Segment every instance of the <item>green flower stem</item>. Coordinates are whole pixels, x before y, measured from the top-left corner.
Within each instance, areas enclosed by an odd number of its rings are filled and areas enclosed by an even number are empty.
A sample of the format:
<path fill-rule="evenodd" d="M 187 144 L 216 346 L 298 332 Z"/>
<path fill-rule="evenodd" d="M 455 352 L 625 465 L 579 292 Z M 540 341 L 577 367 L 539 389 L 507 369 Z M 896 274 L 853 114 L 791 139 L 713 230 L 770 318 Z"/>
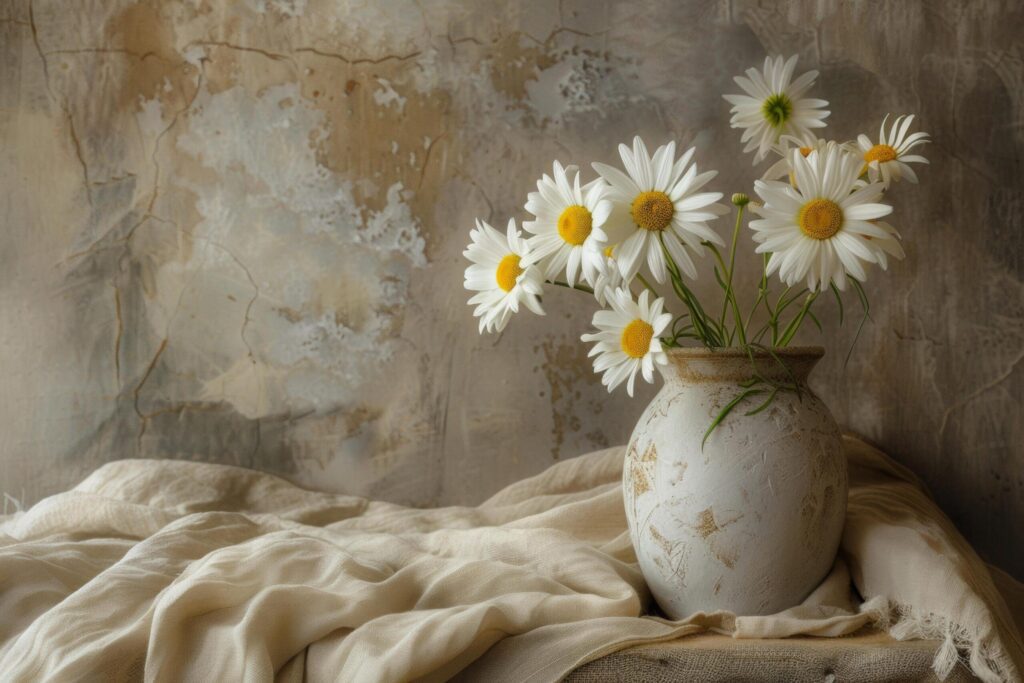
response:
<path fill-rule="evenodd" d="M 813 291 L 808 293 L 803 305 L 798 313 L 787 327 L 777 345 L 783 347 L 787 346 L 799 329 L 811 306 L 818 295 L 818 291 Z"/>
<path fill-rule="evenodd" d="M 734 333 L 739 336 L 741 345 L 746 345 L 747 342 L 743 322 L 738 303 L 732 290 L 731 285 L 731 272 L 727 271 L 723 257 L 715 245 L 708 242 L 705 242 L 715 257 L 723 271 L 726 271 L 726 283 L 724 287 L 725 299 L 723 303 L 723 309 L 721 319 L 719 326 L 724 332 L 725 328 L 725 322 L 730 304 L 731 304 L 734 312 L 735 320 L 735 328 Z M 733 332 L 727 335 L 730 345 L 733 337 Z"/>
<path fill-rule="evenodd" d="M 700 323 L 711 335 L 711 340 L 714 345 L 720 346 L 721 330 L 716 330 L 712 327 L 715 323 L 707 314 L 701 305 L 699 300 L 685 284 L 677 265 L 671 259 L 666 250 L 666 256 L 669 260 L 670 266 L 673 276 L 673 281 L 682 291 L 693 310 L 695 310 Z"/>
<path fill-rule="evenodd" d="M 748 314 L 744 326 L 748 330 L 756 310 L 762 301 L 767 301 L 768 290 L 767 281 L 767 269 L 769 254 L 763 254 L 762 275 L 756 298 L 753 305 Z"/>
<path fill-rule="evenodd" d="M 671 335 L 670 346 L 677 346 L 678 339 L 682 337 L 697 338 L 697 335 L 690 331 L 695 329 L 692 322 L 687 324 L 680 329 L 678 326 L 684 320 L 690 316 L 687 312 L 676 317 L 673 321 L 670 327 Z"/>
<path fill-rule="evenodd" d="M 760 343 L 761 338 L 770 330 L 770 324 L 766 323 L 753 335 L 751 337 L 751 344 Z"/>
<path fill-rule="evenodd" d="M 727 286 L 726 299 L 723 303 L 722 320 L 722 324 L 724 327 L 726 315 L 726 309 L 731 299 L 733 306 L 737 321 L 737 329 L 741 342 L 745 343 L 745 325 L 742 324 L 741 315 L 732 286 L 735 266 L 735 260 L 740 228 L 745 208 L 745 204 L 738 207 L 730 248 L 729 264 L 726 281 Z"/>
<path fill-rule="evenodd" d="M 844 368 L 848 363 L 863 329 L 864 325 L 870 317 L 870 305 L 866 293 L 858 280 L 850 278 L 853 286 L 856 291 L 862 306 L 864 315 L 859 324 L 853 341 L 844 362 Z M 841 298 L 839 298 L 838 291 L 836 291 L 837 300 L 841 302 Z"/>
<path fill-rule="evenodd" d="M 677 296 L 684 304 L 688 309 L 690 318 L 701 341 L 707 346 L 712 346 L 709 337 L 711 333 L 706 326 L 704 319 L 698 313 L 690 296 L 684 284 L 673 274 L 672 279 L 673 289 Z"/>
<path fill-rule="evenodd" d="M 699 325 L 703 328 L 703 333 L 701 337 L 706 346 L 713 347 L 718 347 L 723 346 L 723 335 L 721 330 L 713 329 L 714 321 L 710 320 L 700 303 L 699 300 L 685 284 L 677 269 L 677 271 L 674 277 L 674 282 L 680 287 L 687 299 L 692 311 L 696 311 L 696 316 L 695 321 L 699 321 Z"/>
<path fill-rule="evenodd" d="M 772 346 L 776 346 L 779 338 L 778 326 L 779 324 L 779 318 L 783 310 L 782 303 L 791 287 L 787 286 L 780 295 L 777 301 L 775 308 L 773 309 L 767 297 L 765 299 L 765 305 L 769 315 L 769 319 L 768 324 L 772 333 Z"/>
<path fill-rule="evenodd" d="M 549 283 L 559 286 L 584 292 L 593 295 L 595 290 L 587 286 L 582 284 L 570 285 L 566 282 L 550 280 Z"/>
<path fill-rule="evenodd" d="M 637 272 L 637 278 L 644 286 L 648 290 L 656 297 L 658 296 L 658 293 L 647 279 L 641 274 Z"/>
<path fill-rule="evenodd" d="M 708 324 L 707 316 L 696 299 L 684 283 L 677 265 L 665 246 L 662 235 L 658 234 L 658 237 L 666 262 L 673 288 L 677 296 L 688 308 L 691 321 L 699 338 L 705 346 L 710 347 L 721 346 L 719 337 Z"/>

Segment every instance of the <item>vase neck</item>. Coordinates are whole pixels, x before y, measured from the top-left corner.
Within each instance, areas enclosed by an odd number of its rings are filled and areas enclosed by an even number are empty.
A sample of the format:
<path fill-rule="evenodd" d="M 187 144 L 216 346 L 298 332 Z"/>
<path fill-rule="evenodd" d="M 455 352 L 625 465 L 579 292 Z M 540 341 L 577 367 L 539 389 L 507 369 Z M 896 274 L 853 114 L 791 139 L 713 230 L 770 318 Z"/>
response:
<path fill-rule="evenodd" d="M 669 349 L 667 353 L 669 364 L 659 367 L 667 384 L 693 385 L 699 383 L 740 383 L 755 378 L 755 373 L 768 380 L 788 383 L 794 381 L 805 386 L 809 375 L 823 354 L 823 350 L 818 347 L 773 350 L 775 357 L 764 352 L 754 354 L 753 359 L 741 349 L 731 348 L 711 350 L 702 348 Z"/>

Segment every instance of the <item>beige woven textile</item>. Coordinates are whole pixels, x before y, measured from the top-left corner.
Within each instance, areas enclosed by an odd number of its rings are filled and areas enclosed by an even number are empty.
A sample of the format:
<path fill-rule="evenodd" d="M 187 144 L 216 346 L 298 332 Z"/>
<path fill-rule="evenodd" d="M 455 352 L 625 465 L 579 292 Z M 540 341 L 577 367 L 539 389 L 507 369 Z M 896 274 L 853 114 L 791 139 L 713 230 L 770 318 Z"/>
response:
<path fill-rule="evenodd" d="M 559 463 L 538 476 L 509 486 L 479 507 L 418 510 L 348 496 L 309 492 L 270 475 L 236 468 L 177 461 L 120 461 L 102 467 L 73 490 L 46 499 L 28 511 L 0 518 L 0 679 L 7 681 L 133 680 L 166 681 L 396 681 L 415 680 L 555 681 L 583 662 L 634 644 L 662 641 L 711 629 L 743 638 L 846 634 L 875 622 L 898 638 L 943 638 L 934 668 L 942 676 L 961 658 L 985 681 L 1018 680 L 1024 664 L 1020 619 L 1024 588 L 1002 573 L 991 573 L 907 471 L 856 438 L 845 437 L 852 485 L 842 555 L 828 579 L 800 606 L 772 617 L 735 617 L 727 613 L 699 614 L 682 623 L 641 617 L 649 600 L 626 531 L 620 487 L 623 448 L 614 448 Z"/>

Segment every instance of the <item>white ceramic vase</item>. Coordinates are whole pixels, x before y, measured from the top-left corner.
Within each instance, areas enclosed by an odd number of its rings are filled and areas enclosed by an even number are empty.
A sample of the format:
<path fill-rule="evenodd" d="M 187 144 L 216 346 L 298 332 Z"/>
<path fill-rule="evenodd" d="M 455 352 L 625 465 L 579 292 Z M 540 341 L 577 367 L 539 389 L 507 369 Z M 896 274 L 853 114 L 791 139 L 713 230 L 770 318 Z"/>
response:
<path fill-rule="evenodd" d="M 623 472 L 624 499 L 631 537 L 642 571 L 658 604 L 671 618 L 680 619 L 699 611 L 727 610 L 739 615 L 772 614 L 800 603 L 828 573 L 835 557 L 843 527 L 847 494 L 847 469 L 836 422 L 824 403 L 806 387 L 807 376 L 823 354 L 821 347 L 780 349 L 777 354 L 789 371 L 765 354 L 756 358 L 760 374 L 783 381 L 793 377 L 803 386 L 800 398 L 793 392 L 778 392 L 770 406 L 756 415 L 746 415 L 768 396 L 754 396 L 739 404 L 701 445 L 705 432 L 721 409 L 744 390 L 738 385 L 752 376 L 751 360 L 741 349 L 668 349 L 669 364 L 661 368 L 665 385 L 643 413 L 630 439 Z"/>

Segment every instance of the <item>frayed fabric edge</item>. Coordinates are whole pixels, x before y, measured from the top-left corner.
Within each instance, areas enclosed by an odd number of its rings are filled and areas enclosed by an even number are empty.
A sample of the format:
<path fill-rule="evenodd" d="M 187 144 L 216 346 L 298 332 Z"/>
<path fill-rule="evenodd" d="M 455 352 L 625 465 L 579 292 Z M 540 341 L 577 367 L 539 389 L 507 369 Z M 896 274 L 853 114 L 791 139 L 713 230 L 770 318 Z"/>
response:
<path fill-rule="evenodd" d="M 962 663 L 970 669 L 972 673 L 986 683 L 1011 683 L 1017 680 L 1016 667 L 1008 655 L 992 644 L 984 642 L 985 635 L 972 633 L 970 629 L 947 618 L 915 607 L 890 601 L 888 610 L 879 610 L 875 626 L 897 640 L 926 639 L 943 641 L 933 659 L 932 668 L 938 678 L 943 681 L 950 675 L 958 663 Z"/>

